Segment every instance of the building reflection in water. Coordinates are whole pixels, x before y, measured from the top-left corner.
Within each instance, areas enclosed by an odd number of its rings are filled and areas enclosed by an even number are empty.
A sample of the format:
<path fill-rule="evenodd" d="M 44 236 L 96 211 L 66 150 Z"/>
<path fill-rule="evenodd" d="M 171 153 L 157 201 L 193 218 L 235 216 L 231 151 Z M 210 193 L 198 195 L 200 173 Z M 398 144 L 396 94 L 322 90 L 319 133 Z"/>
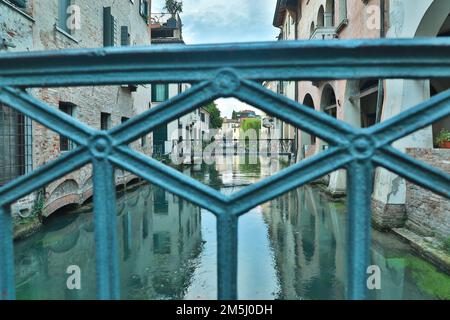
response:
<path fill-rule="evenodd" d="M 238 294 L 240 299 L 344 299 L 346 279 L 346 208 L 343 202 L 332 201 L 315 186 L 304 186 L 253 209 L 239 218 L 238 243 Z M 215 216 L 155 186 L 143 184 L 119 193 L 117 202 L 118 214 L 118 239 L 120 251 L 121 289 L 123 299 L 215 299 L 217 295 L 217 245 Z M 15 254 L 17 295 L 19 299 L 92 299 L 96 298 L 94 228 L 92 211 L 88 206 L 85 213 L 68 209 L 66 214 L 59 213 L 50 218 L 42 230 L 29 238 L 15 243 Z M 409 247 L 391 235 L 372 230 L 372 262 L 381 268 L 381 290 L 371 291 L 371 299 L 424 299 L 433 298 L 450 299 L 450 277 L 438 271 L 426 261 L 412 254 Z M 245 156 L 231 158 L 214 165 L 197 165 L 187 168 L 184 173 L 226 194 L 231 194 L 282 169 L 265 158 L 250 166 Z M 72 264 L 81 267 L 82 290 L 68 290 L 66 268 Z"/>
<path fill-rule="evenodd" d="M 121 276 L 121 293 L 123 299 L 182 299 L 190 283 L 197 259 L 202 249 L 201 232 L 201 217 L 199 208 L 155 186 L 141 185 L 131 190 L 119 193 L 117 203 L 118 235 Z M 94 224 L 92 212 L 81 213 L 73 212 L 65 214 L 57 214 L 44 226 L 43 230 L 25 240 L 18 242 L 15 246 L 16 279 L 17 295 L 19 299 L 92 299 L 96 298 Z M 69 275 L 65 272 L 69 265 L 78 265 L 81 270 L 81 290 L 68 290 L 66 284 Z"/>

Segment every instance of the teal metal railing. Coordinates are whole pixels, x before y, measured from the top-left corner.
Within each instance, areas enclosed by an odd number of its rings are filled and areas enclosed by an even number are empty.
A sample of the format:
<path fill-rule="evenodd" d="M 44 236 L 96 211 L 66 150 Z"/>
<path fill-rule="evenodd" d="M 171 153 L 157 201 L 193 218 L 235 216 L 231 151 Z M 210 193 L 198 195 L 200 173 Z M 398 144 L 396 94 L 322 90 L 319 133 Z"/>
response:
<path fill-rule="evenodd" d="M 11 299 L 15 298 L 12 223 L 9 207 L 14 201 L 88 163 L 93 163 L 98 297 L 102 299 L 120 299 L 113 166 L 127 170 L 215 214 L 217 221 L 218 251 L 218 299 L 237 299 L 237 225 L 239 216 L 256 206 L 340 168 L 348 169 L 348 209 L 349 219 L 347 295 L 351 299 L 364 299 L 366 295 L 366 268 L 369 262 L 370 236 L 370 207 L 373 171 L 379 165 L 437 194 L 450 198 L 450 175 L 417 161 L 393 148 L 391 143 L 450 114 L 450 89 L 388 120 L 367 129 L 359 129 L 297 103 L 264 88 L 259 83 L 264 80 L 303 80 L 389 78 L 425 79 L 450 77 L 450 38 L 424 40 L 316 41 L 215 45 L 133 48 L 87 49 L 53 52 L 9 53 L 0 55 L 0 101 L 75 142 L 77 147 L 38 169 L 0 188 L 0 290 L 2 298 Z M 128 144 L 162 124 L 172 120 L 219 97 L 235 97 L 328 142 L 329 148 L 322 153 L 292 166 L 237 193 L 227 196 L 129 148 Z M 92 129 L 29 95 L 20 88 L 86 85 L 139 84 L 152 82 L 193 83 L 189 90 L 106 132 Z"/>

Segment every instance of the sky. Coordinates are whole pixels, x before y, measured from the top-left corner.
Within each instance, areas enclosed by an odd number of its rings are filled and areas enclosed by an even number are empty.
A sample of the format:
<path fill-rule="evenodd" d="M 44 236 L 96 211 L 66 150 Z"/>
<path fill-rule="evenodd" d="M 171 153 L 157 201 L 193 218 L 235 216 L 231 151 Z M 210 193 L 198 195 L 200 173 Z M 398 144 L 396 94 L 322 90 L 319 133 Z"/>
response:
<path fill-rule="evenodd" d="M 272 26 L 274 12 L 276 4 L 276 0 L 183 0 L 183 12 L 180 14 L 183 25 L 183 37 L 186 44 L 226 43 L 235 42 L 270 41 L 274 41 L 280 30 Z M 237 111 L 247 109 L 257 110 L 249 106 L 234 99 L 220 99 L 216 101 L 221 111 L 223 116 L 230 118 L 233 110 Z M 163 12 L 165 0 L 152 0 L 152 12 L 155 13 Z"/>

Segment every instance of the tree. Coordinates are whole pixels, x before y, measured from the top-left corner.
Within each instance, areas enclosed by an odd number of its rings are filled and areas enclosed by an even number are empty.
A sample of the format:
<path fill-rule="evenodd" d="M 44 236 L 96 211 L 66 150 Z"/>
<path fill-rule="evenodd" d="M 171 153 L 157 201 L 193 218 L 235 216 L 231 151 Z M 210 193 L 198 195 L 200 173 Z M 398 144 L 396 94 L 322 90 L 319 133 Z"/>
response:
<path fill-rule="evenodd" d="M 217 106 L 214 102 L 210 102 L 208 105 L 204 106 L 204 109 L 208 111 L 210 115 L 210 128 L 212 129 L 216 129 L 221 128 L 223 123 L 223 119 L 221 116 L 221 112 L 217 107 Z"/>
<path fill-rule="evenodd" d="M 246 131 L 249 130 L 255 130 L 257 136 L 258 138 L 260 134 L 261 124 L 261 119 L 259 118 L 246 118 L 241 121 L 241 131 L 245 134 Z"/>
<path fill-rule="evenodd" d="M 172 16 L 176 16 L 175 15 L 182 12 L 183 10 L 183 5 L 182 1 L 172 0 L 165 0 L 165 5 L 163 9 L 172 14 Z"/>
<path fill-rule="evenodd" d="M 232 113 L 232 119 L 235 120 L 237 119 L 237 114 L 235 110 L 233 110 Z"/>

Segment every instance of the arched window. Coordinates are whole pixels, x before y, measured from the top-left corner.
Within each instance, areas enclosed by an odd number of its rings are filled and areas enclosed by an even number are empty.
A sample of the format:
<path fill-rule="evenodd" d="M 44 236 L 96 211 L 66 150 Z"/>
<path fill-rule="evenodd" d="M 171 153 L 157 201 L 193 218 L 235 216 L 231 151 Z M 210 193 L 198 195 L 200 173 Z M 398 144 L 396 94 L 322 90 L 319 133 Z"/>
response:
<path fill-rule="evenodd" d="M 335 26 L 335 1 L 333 0 L 327 0 L 326 4 L 325 15 L 325 26 L 327 27 L 331 27 Z"/>
<path fill-rule="evenodd" d="M 320 6 L 318 13 L 317 20 L 317 27 L 324 27 L 325 15 L 325 11 L 323 6 Z"/>
<path fill-rule="evenodd" d="M 339 0 L 339 17 L 341 21 L 347 19 L 347 1 L 345 0 Z"/>
<path fill-rule="evenodd" d="M 314 22 L 315 21 L 311 22 L 310 29 L 310 36 L 312 36 L 315 30 L 315 26 Z"/>
<path fill-rule="evenodd" d="M 322 93 L 321 102 L 321 110 L 327 114 L 335 118 L 337 118 L 337 106 L 336 97 L 333 89 L 331 85 L 327 84 L 324 88 Z"/>
<path fill-rule="evenodd" d="M 303 105 L 308 107 L 314 110 L 315 109 L 313 99 L 311 95 L 310 94 L 306 94 L 303 101 Z M 310 139 L 306 144 L 310 144 L 312 145 L 316 144 L 316 137 L 313 135 L 309 135 Z M 308 143 L 309 142 L 311 143 Z"/>

